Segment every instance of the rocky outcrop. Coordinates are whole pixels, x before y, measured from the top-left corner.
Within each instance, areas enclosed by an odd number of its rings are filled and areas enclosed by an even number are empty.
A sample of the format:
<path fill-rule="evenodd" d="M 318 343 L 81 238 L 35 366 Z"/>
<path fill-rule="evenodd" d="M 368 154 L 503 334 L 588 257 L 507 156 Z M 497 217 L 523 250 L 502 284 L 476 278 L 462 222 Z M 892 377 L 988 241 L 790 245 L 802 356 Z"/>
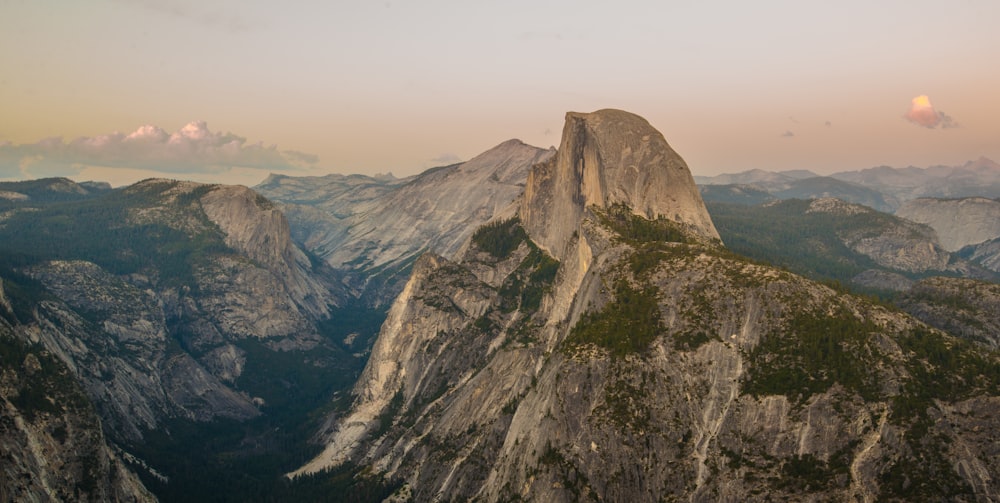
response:
<path fill-rule="evenodd" d="M 477 227 L 506 210 L 523 189 L 524 180 L 531 166 L 551 156 L 552 152 L 527 145 L 517 140 L 509 140 L 463 163 L 432 169 L 413 177 L 400 180 L 394 178 L 332 175 L 312 180 L 283 177 L 270 178 L 254 189 L 280 203 L 283 211 L 290 217 L 294 236 L 310 250 L 344 275 L 344 280 L 353 296 L 362 296 L 377 304 L 389 302 L 399 293 L 409 274 L 409 268 L 420 254 L 429 251 L 446 256 L 454 255 Z"/>
<path fill-rule="evenodd" d="M 29 347 L 14 338 L 10 326 L 0 319 L 0 452 L 4 462 L 0 464 L 0 501 L 90 501 L 143 502 L 156 500 L 107 443 L 101 429 L 101 424 L 88 399 L 76 383 L 68 368 L 50 353 L 42 349 Z"/>
<path fill-rule="evenodd" d="M 22 308 L 12 328 L 22 340 L 40 344 L 67 364 L 95 404 L 108 431 L 120 442 L 137 442 L 169 420 L 209 421 L 221 418 L 244 420 L 258 416 L 264 400 L 244 385 L 243 374 L 271 352 L 312 351 L 307 366 L 329 367 L 338 349 L 320 335 L 319 325 L 327 320 L 339 294 L 328 267 L 314 263 L 291 240 L 287 220 L 268 200 L 244 187 L 214 186 L 167 180 L 146 180 L 86 205 L 87 218 L 109 219 L 94 228 L 95 235 L 75 237 L 80 249 L 47 244 L 44 253 L 81 259 L 39 260 L 11 271 L 5 279 L 19 282 Z M 34 225 L 24 225 L 20 239 L 32 240 L 30 232 L 53 234 Z M 46 295 L 27 294 L 40 288 Z M 73 219 L 72 212 L 59 218 Z"/>
<path fill-rule="evenodd" d="M 329 287 L 315 278 L 309 258 L 292 242 L 288 222 L 284 214 L 269 201 L 250 189 L 240 186 L 224 186 L 210 192 L 201 198 L 202 207 L 208 219 L 217 225 L 226 236 L 225 243 L 260 264 L 281 283 L 293 302 L 315 319 L 329 316 L 328 306 L 337 302 L 331 294 Z"/>
<path fill-rule="evenodd" d="M 875 222 L 880 216 L 876 211 L 868 207 L 832 198 L 819 198 L 811 201 L 807 213 L 825 213 L 836 216 L 869 215 L 875 225 L 848 227 L 839 231 L 838 235 L 847 247 L 872 259 L 876 264 L 891 269 L 908 273 L 918 273 L 928 271 L 942 271 L 946 269 L 952 256 L 939 246 L 937 236 L 930 227 L 899 219 L 882 219 L 887 222 Z"/>
<path fill-rule="evenodd" d="M 686 163 L 667 143 L 663 136 L 644 119 L 631 113 L 608 109 L 588 114 L 571 112 L 567 114 L 558 155 L 530 172 L 519 212 L 526 229 L 538 245 L 559 259 L 564 259 L 573 234 L 578 232 L 583 213 L 590 206 L 604 208 L 617 204 L 623 204 L 639 215 L 652 219 L 663 217 L 678 223 L 707 238 L 719 239 L 718 233 L 713 225 Z"/>
<path fill-rule="evenodd" d="M 896 215 L 919 223 L 927 224 L 937 232 L 943 248 L 949 251 L 957 251 L 966 246 L 980 243 L 1000 237 L 1000 201 L 976 197 L 961 199 L 940 199 L 922 198 L 909 201 L 896 211 Z"/>
<path fill-rule="evenodd" d="M 973 341 L 994 349 L 1000 349 L 1000 285 L 971 279 L 944 277 L 933 277 L 919 281 L 910 289 L 899 296 L 895 302 L 905 311 L 924 322 L 956 336 Z"/>
<path fill-rule="evenodd" d="M 407 484 L 403 491 L 417 501 L 455 500 L 602 501 L 818 499 L 871 501 L 954 498 L 988 500 L 1000 493 L 992 443 L 980 432 L 1000 426 L 999 377 L 970 377 L 1000 364 L 998 356 L 947 338 L 911 318 L 776 269 L 749 262 L 725 250 L 700 219 L 701 205 L 671 207 L 668 213 L 655 209 L 684 199 L 687 187 L 677 196 L 634 191 L 601 171 L 605 129 L 589 129 L 572 113 L 557 160 L 534 167 L 518 218 L 495 221 L 476 232 L 457 261 L 425 255 L 389 315 L 347 412 L 330 418 L 324 431 L 325 451 L 292 475 L 310 474 L 350 461 Z M 940 347 L 949 347 L 955 359 L 934 357 Z M 976 417 L 949 422 L 966 410 L 978 410 Z M 621 146 L 648 140 L 622 137 Z M 577 160 L 557 170 L 565 155 Z"/>

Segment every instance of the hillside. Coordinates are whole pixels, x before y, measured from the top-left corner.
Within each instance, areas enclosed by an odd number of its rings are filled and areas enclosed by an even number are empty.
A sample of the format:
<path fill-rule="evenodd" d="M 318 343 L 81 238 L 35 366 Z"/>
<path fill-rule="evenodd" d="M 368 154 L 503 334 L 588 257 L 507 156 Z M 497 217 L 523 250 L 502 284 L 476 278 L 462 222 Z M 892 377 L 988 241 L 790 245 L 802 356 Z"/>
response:
<path fill-rule="evenodd" d="M 36 344 L 66 365 L 96 410 L 108 439 L 142 462 L 131 465 L 156 494 L 169 500 L 214 499 L 220 491 L 243 495 L 248 476 L 277 489 L 277 475 L 305 451 L 309 413 L 351 383 L 364 362 L 364 354 L 375 331 L 371 319 L 380 317 L 341 301 L 344 297 L 334 272 L 293 244 L 287 220 L 268 200 L 244 187 L 207 185 L 166 180 L 150 180 L 81 200 L 38 203 L 24 201 L 0 219 L 0 271 L 12 333 L 20 340 Z M 156 472 L 173 481 L 165 484 Z"/>

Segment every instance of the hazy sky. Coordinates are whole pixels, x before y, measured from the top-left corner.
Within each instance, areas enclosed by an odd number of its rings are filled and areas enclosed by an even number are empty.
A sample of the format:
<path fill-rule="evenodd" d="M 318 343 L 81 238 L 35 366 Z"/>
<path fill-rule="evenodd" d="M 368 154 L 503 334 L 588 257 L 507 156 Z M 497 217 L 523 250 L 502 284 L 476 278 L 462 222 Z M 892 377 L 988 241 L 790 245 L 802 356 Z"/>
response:
<path fill-rule="evenodd" d="M 516 1 L 373 1 L 0 0 L 0 179 L 61 175 L 123 184 L 152 175 L 255 185 L 270 171 L 301 174 L 394 172 L 398 177 L 470 157 L 512 137 L 544 148 L 558 143 L 565 112 L 617 107 L 642 115 L 658 128 L 698 175 L 754 169 L 810 169 L 821 173 L 877 166 L 957 164 L 984 155 L 1000 162 L 1000 4 L 997 0 L 905 1 Z"/>

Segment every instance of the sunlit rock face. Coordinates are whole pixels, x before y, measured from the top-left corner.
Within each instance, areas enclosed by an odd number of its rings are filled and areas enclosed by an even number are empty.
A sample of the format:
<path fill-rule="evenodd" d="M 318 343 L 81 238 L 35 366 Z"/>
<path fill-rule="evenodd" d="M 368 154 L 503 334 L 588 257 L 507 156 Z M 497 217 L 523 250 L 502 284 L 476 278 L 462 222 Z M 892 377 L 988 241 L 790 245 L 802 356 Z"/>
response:
<path fill-rule="evenodd" d="M 496 220 L 478 230 L 454 260 L 428 253 L 416 263 L 410 280 L 393 305 L 354 393 L 351 409 L 330 415 L 319 436 L 325 440 L 325 451 L 290 476 L 314 473 L 350 462 L 405 485 L 403 491 L 417 501 L 662 501 L 830 500 L 849 501 L 940 499 L 962 493 L 968 501 L 993 498 L 1000 489 L 997 445 L 986 432 L 1000 427 L 999 377 L 971 376 L 1000 364 L 996 355 L 942 336 L 908 316 L 783 271 L 743 259 L 724 249 L 684 166 L 643 119 L 617 110 L 569 115 L 558 156 L 533 168 L 516 218 Z M 942 360 L 928 369 L 928 348 L 949 345 L 970 368 L 953 367 Z M 928 371 L 952 385 L 937 388 L 922 377 Z"/>
<path fill-rule="evenodd" d="M 515 139 L 506 141 L 465 162 L 431 169 L 413 177 L 397 179 L 390 176 L 330 175 L 323 177 L 299 177 L 273 176 L 254 189 L 279 203 L 292 223 L 292 235 L 310 251 L 343 274 L 343 281 L 350 294 L 375 304 L 388 304 L 399 294 L 408 277 L 410 268 L 421 254 L 428 251 L 447 257 L 454 256 L 475 229 L 496 216 L 513 212 L 512 204 L 524 189 L 525 178 L 533 165 L 552 157 L 554 150 L 534 147 Z"/>
<path fill-rule="evenodd" d="M 650 219 L 662 216 L 681 224 L 706 237 L 718 239 L 718 234 L 706 209 L 686 163 L 668 144 L 662 135 L 643 118 L 624 111 L 607 109 L 591 113 L 568 112 L 557 157 L 533 170 L 529 176 L 520 212 L 525 228 L 538 244 L 558 258 L 562 258 L 573 233 L 578 231 L 583 212 L 589 205 L 604 208 L 621 202 L 637 214 Z"/>

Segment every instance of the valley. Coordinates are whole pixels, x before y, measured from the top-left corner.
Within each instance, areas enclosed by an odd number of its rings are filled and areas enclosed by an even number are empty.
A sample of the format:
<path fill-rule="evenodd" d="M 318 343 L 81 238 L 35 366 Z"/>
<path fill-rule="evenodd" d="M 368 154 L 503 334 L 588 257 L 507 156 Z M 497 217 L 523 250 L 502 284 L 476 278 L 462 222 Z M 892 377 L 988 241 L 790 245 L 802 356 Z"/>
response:
<path fill-rule="evenodd" d="M 888 167 L 818 178 L 807 172 L 752 172 L 696 182 L 685 162 L 646 120 L 627 111 L 568 112 L 559 149 L 539 149 L 511 139 L 469 160 L 401 179 L 388 176 L 271 177 L 252 189 L 153 178 L 122 188 L 57 179 L 0 183 L 0 331 L 3 353 L 3 454 L 15 462 L 3 474 L 1 495 L 47 494 L 127 501 L 380 501 L 384 500 L 603 501 L 822 499 L 865 501 L 944 499 L 981 502 L 1000 495 L 996 432 L 1000 426 L 1000 320 L 992 160 L 900 174 Z M 71 467 L 59 483 L 45 465 Z M 86 444 L 65 441 L 70 430 L 85 432 Z"/>

